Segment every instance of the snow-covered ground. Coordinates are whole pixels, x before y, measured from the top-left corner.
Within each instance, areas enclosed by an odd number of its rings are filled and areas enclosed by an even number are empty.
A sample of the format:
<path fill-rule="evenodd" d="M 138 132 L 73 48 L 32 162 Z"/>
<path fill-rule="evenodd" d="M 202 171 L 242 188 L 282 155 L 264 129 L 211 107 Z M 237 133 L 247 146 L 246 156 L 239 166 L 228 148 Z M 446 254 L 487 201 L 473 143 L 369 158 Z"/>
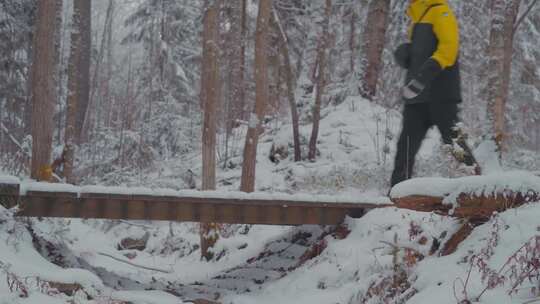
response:
<path fill-rule="evenodd" d="M 540 205 L 533 203 L 497 215 L 489 222 L 476 228 L 451 256 L 439 257 L 438 253 L 444 244 L 462 225 L 459 220 L 434 214 L 387 208 L 372 211 L 360 219 L 348 219 L 345 224 L 349 233 L 339 233 L 331 227 L 306 226 L 286 227 L 233 225 L 222 227 L 222 237 L 216 245 L 214 259 L 208 263 L 200 260 L 198 225 L 190 223 L 146 222 L 13 218 L 13 211 L 0 207 L 0 304 L 115 303 L 155 304 L 188 303 L 196 299 L 206 299 L 228 304 L 277 303 L 363 304 L 388 303 L 458 303 L 465 299 L 473 300 L 480 295 L 479 303 L 524 303 L 539 295 L 538 269 L 540 264 Z M 267 197 L 301 193 L 303 198 L 324 194 L 333 197 L 367 200 L 386 193 L 395 142 L 399 128 L 399 113 L 383 109 L 358 98 L 350 98 L 341 105 L 326 109 L 321 122 L 320 155 L 317 162 L 293 163 L 291 153 L 277 164 L 268 158 L 272 144 L 289 146 L 291 130 L 288 124 L 264 135 L 259 146 L 257 173 L 257 195 Z M 437 169 L 444 165 L 444 157 L 438 155 L 439 136 L 431 131 L 420 152 L 419 175 L 430 177 L 395 189 L 395 195 L 452 193 L 461 189 L 478 189 L 479 184 L 533 190 L 539 185 L 537 178 L 529 173 L 494 173 L 484 178 L 440 179 L 446 173 Z M 196 154 L 188 163 L 174 164 L 174 160 L 161 164 L 161 172 L 149 172 L 134 191 L 149 193 L 166 193 L 159 189 L 182 183 L 171 175 L 180 166 L 195 168 L 200 159 Z M 239 166 L 231 166 L 235 169 L 219 170 L 220 191 L 238 189 Z M 127 188 L 71 187 L 75 193 L 97 191 L 120 192 Z M 59 283 L 77 285 L 75 294 L 58 293 L 54 289 Z M 147 241 L 141 249 L 127 249 L 123 245 L 127 238 Z M 43 189 L 43 185 L 23 181 L 23 190 Z M 302 135 L 308 136 L 311 126 L 302 126 Z M 6 177 L 3 182 L 16 182 L 20 180 Z M 239 164 L 237 158 L 230 161 Z"/>

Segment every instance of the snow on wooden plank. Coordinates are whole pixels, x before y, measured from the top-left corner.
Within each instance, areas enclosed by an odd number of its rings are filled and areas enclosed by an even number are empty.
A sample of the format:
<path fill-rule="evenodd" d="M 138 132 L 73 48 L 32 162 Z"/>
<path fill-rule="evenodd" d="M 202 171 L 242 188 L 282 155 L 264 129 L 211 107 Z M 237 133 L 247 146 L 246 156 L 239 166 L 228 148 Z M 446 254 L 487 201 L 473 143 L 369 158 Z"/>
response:
<path fill-rule="evenodd" d="M 65 184 L 60 184 L 36 182 L 22 182 L 20 189 L 20 195 L 24 196 L 29 192 L 75 193 L 80 197 L 123 198 L 128 198 L 136 196 L 170 199 L 185 198 L 191 200 L 195 200 L 199 199 L 210 200 L 214 203 L 218 203 L 223 202 L 227 203 L 233 200 L 239 203 L 252 201 L 269 202 L 277 202 L 281 201 L 296 205 L 313 204 L 325 205 L 332 204 L 337 204 L 341 206 L 349 206 L 353 207 L 360 202 L 367 204 L 386 205 L 393 204 L 387 197 L 364 195 L 324 195 L 302 194 L 268 193 L 248 193 L 236 191 L 212 191 L 180 190 L 138 187 L 123 187 L 85 186 L 81 187 Z"/>
<path fill-rule="evenodd" d="M 80 187 L 75 186 L 67 184 L 52 183 L 40 182 L 35 182 L 31 181 L 29 182 L 22 182 L 20 185 L 20 195 L 23 196 L 27 195 L 28 192 L 38 192 L 61 193 L 73 193 L 78 195 L 79 191 L 80 191 Z"/>
<path fill-rule="evenodd" d="M 17 177 L 6 175 L 0 175 L 0 184 L 19 184 L 20 182 L 20 181 Z"/>

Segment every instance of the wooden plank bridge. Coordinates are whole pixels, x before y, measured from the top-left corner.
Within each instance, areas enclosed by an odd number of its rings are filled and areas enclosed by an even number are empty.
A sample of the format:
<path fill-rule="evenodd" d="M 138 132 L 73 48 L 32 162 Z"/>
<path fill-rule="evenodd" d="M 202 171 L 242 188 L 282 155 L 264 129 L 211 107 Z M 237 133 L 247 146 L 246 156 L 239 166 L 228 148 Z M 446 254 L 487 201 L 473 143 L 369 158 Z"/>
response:
<path fill-rule="evenodd" d="M 30 186 L 14 182 L 0 182 L 0 204 L 7 208 L 19 206 L 17 216 L 63 218 L 144 220 L 243 224 L 288 225 L 316 224 L 321 225 L 336 225 L 342 223 L 346 217 L 360 218 L 370 210 L 389 206 L 389 204 L 375 204 L 348 202 L 341 202 L 327 198 L 328 202 L 315 200 L 302 200 L 302 197 L 282 195 L 274 197 L 260 194 L 256 195 L 230 193 L 221 197 L 219 192 L 178 192 L 174 195 L 154 193 L 150 194 L 122 194 L 95 187 L 75 187 L 66 189 L 65 185 L 34 183 Z"/>

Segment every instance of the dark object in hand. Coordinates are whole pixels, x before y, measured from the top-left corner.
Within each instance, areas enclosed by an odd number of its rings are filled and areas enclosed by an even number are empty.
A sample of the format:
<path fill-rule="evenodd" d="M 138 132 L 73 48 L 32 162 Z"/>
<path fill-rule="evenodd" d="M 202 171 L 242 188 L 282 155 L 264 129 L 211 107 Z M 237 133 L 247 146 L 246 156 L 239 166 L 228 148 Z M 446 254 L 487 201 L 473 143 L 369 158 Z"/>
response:
<path fill-rule="evenodd" d="M 394 52 L 394 56 L 395 60 L 399 66 L 407 70 L 410 66 L 410 52 L 411 44 L 409 43 L 402 43 Z"/>
<path fill-rule="evenodd" d="M 434 79 L 439 75 L 442 70 L 442 68 L 436 60 L 429 58 L 422 66 L 416 76 L 411 79 L 405 86 L 402 91 L 402 95 L 405 101 L 411 101 L 420 95 L 426 88 L 430 86 Z"/>

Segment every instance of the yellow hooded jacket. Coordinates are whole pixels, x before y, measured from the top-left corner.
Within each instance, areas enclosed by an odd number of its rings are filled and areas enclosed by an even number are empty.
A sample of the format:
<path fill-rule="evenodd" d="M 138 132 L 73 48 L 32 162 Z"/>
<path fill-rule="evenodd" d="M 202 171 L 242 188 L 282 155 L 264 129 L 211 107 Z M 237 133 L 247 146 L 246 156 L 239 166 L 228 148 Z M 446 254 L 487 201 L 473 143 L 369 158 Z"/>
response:
<path fill-rule="evenodd" d="M 458 60 L 460 39 L 459 38 L 459 28 L 457 19 L 446 0 L 413 0 L 409 6 L 407 13 L 411 20 L 411 27 L 409 33 L 409 37 L 411 41 L 410 59 L 410 64 L 407 82 L 416 74 L 424 62 L 430 58 L 438 62 L 443 70 L 432 83 L 430 89 L 426 90 L 419 98 L 436 102 L 440 101 L 444 102 L 449 101 L 458 103 L 461 102 L 461 94 L 459 66 Z"/>
<path fill-rule="evenodd" d="M 407 12 L 412 21 L 413 25 L 418 23 L 431 24 L 433 27 L 433 31 L 438 40 L 438 46 L 436 51 L 432 57 L 440 64 L 443 69 L 454 65 L 457 60 L 459 51 L 459 29 L 457 20 L 454 14 L 450 8 L 446 0 L 417 0 L 412 2 Z M 424 16 L 423 15 L 430 6 L 434 6 Z M 411 28 L 411 36 L 413 26 Z"/>

